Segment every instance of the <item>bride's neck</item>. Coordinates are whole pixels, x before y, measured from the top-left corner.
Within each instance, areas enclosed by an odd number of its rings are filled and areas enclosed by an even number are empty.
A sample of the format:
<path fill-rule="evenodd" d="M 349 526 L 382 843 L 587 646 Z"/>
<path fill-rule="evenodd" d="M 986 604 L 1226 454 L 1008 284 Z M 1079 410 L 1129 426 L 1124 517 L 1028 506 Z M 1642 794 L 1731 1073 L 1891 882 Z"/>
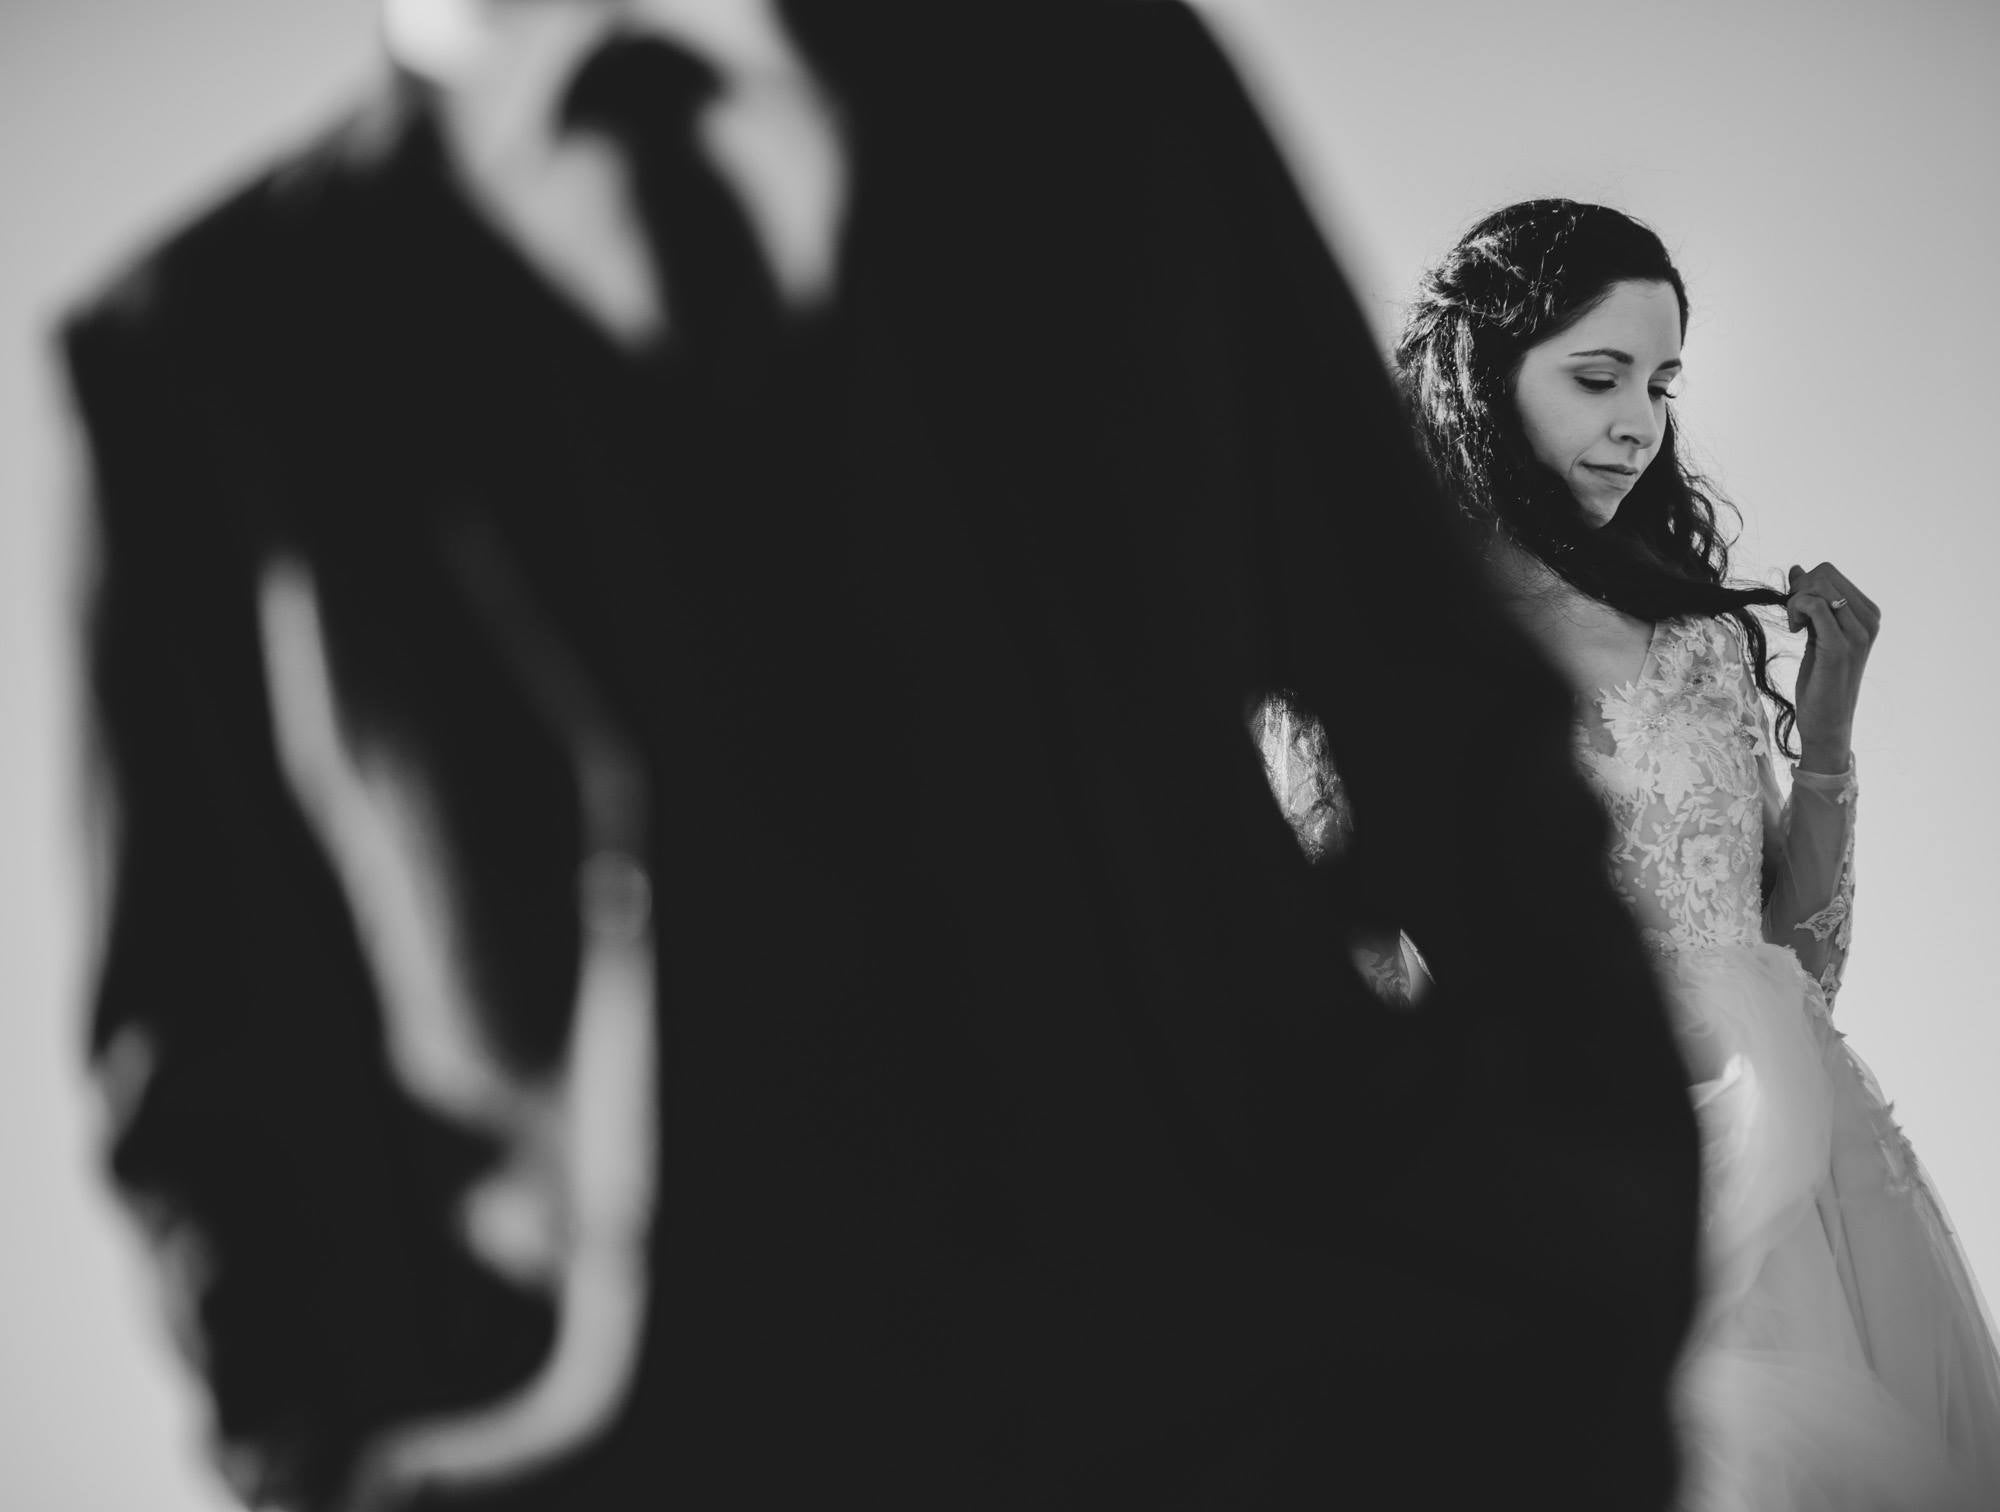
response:
<path fill-rule="evenodd" d="M 1561 640 L 1631 629 L 1643 622 L 1584 593 L 1531 553 L 1503 536 L 1496 538 L 1485 554 L 1488 577 L 1512 615 L 1540 638 Z"/>

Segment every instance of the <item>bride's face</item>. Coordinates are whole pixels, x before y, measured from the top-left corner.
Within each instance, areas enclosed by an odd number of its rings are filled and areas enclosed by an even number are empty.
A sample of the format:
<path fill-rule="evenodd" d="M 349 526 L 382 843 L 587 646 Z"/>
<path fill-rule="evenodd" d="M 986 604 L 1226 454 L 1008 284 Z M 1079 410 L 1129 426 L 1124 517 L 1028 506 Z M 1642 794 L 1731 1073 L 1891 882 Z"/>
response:
<path fill-rule="evenodd" d="M 1606 524 L 1658 452 L 1665 434 L 1667 388 L 1681 370 L 1680 306 L 1673 288 L 1662 281 L 1615 283 L 1607 297 L 1573 326 L 1526 350 L 1515 381 L 1514 398 L 1532 455 L 1564 480 L 1592 524 Z"/>

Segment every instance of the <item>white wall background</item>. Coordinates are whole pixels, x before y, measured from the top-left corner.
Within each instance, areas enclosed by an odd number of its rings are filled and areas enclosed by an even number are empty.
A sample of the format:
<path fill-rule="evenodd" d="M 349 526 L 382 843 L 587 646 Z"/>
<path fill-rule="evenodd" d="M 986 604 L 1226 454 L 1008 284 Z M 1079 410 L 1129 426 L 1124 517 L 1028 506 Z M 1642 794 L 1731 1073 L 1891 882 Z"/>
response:
<path fill-rule="evenodd" d="M 1386 340 L 1414 274 L 1481 211 L 1550 192 L 1609 201 L 1652 221 L 1677 253 L 1695 303 L 1683 421 L 1746 516 L 1743 566 L 1838 562 L 1887 612 L 1856 737 L 1864 780 L 1859 928 L 1840 1017 L 1884 1081 L 1951 1206 L 1990 1297 L 2000 1297 L 2000 988 L 1984 952 L 2000 920 L 2000 785 L 1989 775 L 2000 733 L 1991 650 L 2000 499 L 1993 475 L 2000 373 L 2000 9 L 1986 0 L 1532 0 L 1365 4 L 1334 0 L 1215 0 L 1214 14 L 1264 97 Z M 196 1512 L 224 1505 L 196 1459 L 201 1422 L 155 1323 L 132 1250 L 96 1185 L 93 1116 L 77 1074 L 84 945 L 76 839 L 69 654 L 71 477 L 44 349 L 51 313 L 137 237 L 323 116 L 373 65 L 369 0 L 0 0 L 0 732 L 0 1493 L 0 1505 L 38 1512 Z"/>

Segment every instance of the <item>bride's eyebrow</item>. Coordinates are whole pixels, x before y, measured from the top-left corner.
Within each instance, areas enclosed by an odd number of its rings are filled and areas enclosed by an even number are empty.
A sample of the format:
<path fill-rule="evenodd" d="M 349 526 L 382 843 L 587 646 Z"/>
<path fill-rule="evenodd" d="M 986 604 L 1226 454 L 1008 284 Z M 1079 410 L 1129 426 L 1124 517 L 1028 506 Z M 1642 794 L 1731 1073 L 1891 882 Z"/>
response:
<path fill-rule="evenodd" d="M 1635 359 L 1628 353 L 1614 348 L 1596 348 L 1569 353 L 1570 358 L 1604 357 L 1623 365 L 1630 366 L 1635 365 Z M 1656 371 L 1681 370 L 1684 364 L 1680 358 L 1674 358 L 1660 364 Z"/>

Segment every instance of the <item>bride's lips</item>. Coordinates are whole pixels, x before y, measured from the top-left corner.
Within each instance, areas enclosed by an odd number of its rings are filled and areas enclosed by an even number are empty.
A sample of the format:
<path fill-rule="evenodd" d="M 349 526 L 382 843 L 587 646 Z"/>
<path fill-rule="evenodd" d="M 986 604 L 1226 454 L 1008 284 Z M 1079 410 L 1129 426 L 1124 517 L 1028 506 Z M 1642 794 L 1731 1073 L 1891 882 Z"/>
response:
<path fill-rule="evenodd" d="M 1603 477 L 1608 481 L 1627 486 L 1635 482 L 1640 473 L 1636 469 L 1611 465 L 1585 463 L 1585 467 Z"/>

